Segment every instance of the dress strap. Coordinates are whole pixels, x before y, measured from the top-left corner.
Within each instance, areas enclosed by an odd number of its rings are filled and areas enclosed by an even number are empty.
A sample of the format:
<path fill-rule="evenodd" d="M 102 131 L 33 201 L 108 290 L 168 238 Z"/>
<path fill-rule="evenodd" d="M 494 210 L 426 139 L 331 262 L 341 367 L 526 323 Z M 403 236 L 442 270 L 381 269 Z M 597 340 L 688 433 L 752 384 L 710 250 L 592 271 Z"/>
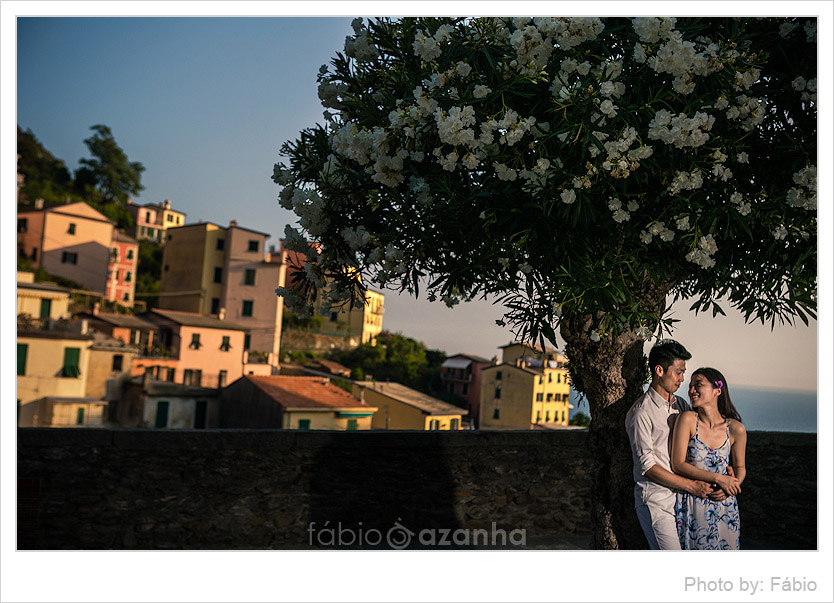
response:
<path fill-rule="evenodd" d="M 699 418 L 699 416 L 696 411 L 696 426 L 695 435 L 697 438 L 698 434 Z"/>

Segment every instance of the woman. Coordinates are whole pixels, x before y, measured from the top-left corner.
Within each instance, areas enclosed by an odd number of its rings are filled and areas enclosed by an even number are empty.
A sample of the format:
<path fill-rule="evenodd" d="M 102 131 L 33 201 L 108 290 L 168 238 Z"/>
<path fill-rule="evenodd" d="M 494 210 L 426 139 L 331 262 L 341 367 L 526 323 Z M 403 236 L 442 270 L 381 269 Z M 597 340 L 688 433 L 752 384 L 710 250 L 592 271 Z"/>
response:
<path fill-rule="evenodd" d="M 676 520 L 682 549 L 738 549 L 740 532 L 739 516 L 736 496 L 746 475 L 745 463 L 746 431 L 736 410 L 731 402 L 726 379 L 720 372 L 712 368 L 701 368 L 693 373 L 688 392 L 693 411 L 682 412 L 674 426 L 672 441 L 671 464 L 673 471 L 691 479 L 705 481 L 724 491 L 727 496 L 723 501 L 714 501 L 679 492 L 676 501 Z"/>

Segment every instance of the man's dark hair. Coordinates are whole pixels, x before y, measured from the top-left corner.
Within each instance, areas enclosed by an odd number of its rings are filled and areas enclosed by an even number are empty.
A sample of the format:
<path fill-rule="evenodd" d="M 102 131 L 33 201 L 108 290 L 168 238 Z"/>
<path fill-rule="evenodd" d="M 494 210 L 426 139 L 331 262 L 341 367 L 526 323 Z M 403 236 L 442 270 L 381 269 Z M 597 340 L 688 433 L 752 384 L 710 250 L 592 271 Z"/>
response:
<path fill-rule="evenodd" d="M 672 365 L 676 359 L 687 360 L 691 359 L 691 354 L 687 351 L 685 347 L 678 342 L 672 339 L 665 339 L 660 341 L 651 349 L 648 359 L 650 372 L 654 375 L 654 367 L 660 365 L 665 371 Z"/>

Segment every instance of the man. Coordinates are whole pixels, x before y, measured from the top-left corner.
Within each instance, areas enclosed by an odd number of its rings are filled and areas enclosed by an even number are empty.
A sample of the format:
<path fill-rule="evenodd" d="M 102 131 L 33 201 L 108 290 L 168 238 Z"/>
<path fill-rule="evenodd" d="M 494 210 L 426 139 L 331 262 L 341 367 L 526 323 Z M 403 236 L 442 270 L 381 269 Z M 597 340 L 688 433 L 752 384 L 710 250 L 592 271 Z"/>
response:
<path fill-rule="evenodd" d="M 692 355 L 677 341 L 669 339 L 659 341 L 651 350 L 649 356 L 649 366 L 651 373 L 651 383 L 645 394 L 636 401 L 627 414 L 625 423 L 632 449 L 635 503 L 635 507 L 641 527 L 648 541 L 650 550 L 680 550 L 675 513 L 676 490 L 681 490 L 700 497 L 720 500 L 726 497 L 722 491 L 713 492 L 709 483 L 683 477 L 672 472 L 670 461 L 670 432 L 678 414 L 691 409 L 689 404 L 675 394 L 684 379 L 687 361 Z"/>

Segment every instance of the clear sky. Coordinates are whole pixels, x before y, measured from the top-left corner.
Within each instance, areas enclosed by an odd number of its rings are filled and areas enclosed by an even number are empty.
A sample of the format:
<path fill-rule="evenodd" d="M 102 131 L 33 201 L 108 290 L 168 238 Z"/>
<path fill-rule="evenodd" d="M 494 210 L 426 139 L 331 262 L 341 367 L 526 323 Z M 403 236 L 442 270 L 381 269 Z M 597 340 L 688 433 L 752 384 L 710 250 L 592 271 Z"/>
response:
<path fill-rule="evenodd" d="M 146 166 L 137 203 L 158 203 L 169 198 L 176 209 L 186 212 L 188 222 L 203 220 L 225 225 L 231 221 L 272 234 L 269 244 L 277 245 L 287 223 L 296 224 L 296 217 L 276 204 L 278 188 L 270 179 L 282 142 L 296 138 L 300 130 L 322 120 L 315 79 L 320 65 L 328 63 L 350 33 L 350 18 L 275 17 L 271 18 L 37 18 L 18 19 L 17 93 L 17 124 L 32 131 L 46 148 L 73 170 L 89 152 L 83 142 L 94 124 L 107 124 L 130 159 Z M 719 367 L 738 384 L 807 389 L 816 389 L 816 325 L 776 328 L 744 325 L 739 315 L 729 312 L 730 318 L 693 317 L 682 303 L 675 316 L 683 320 L 675 335 L 695 353 L 691 366 L 711 365 Z M 486 301 L 460 305 L 454 309 L 387 292 L 383 327 L 412 337 L 446 353 L 468 352 L 490 358 L 512 339 L 512 332 L 494 324 L 502 309 Z"/>
<path fill-rule="evenodd" d="M 336 556 L 303 552 L 163 553 L 18 554 L 14 552 L 14 425 L 11 402 L 13 338 L 13 266 L 14 122 L 29 130 L 73 171 L 88 151 L 83 143 L 93 124 L 107 124 L 130 159 L 146 166 L 139 204 L 169 200 L 193 222 L 201 219 L 225 225 L 231 220 L 270 234 L 274 245 L 294 216 L 277 206 L 277 189 L 270 177 L 282 143 L 322 118 L 314 79 L 319 68 L 341 49 L 352 17 L 365 14 L 505 14 L 510 6 L 515 14 L 621 14 L 624 9 L 646 15 L 668 10 L 669 3 L 569 2 L 320 3 L 204 2 L 2 2 L 2 156 L 3 402 L 3 503 L 2 507 L 3 600 L 280 600 L 533 600 L 625 600 L 660 601 L 693 597 L 683 589 L 684 577 L 770 580 L 771 575 L 815 578 L 821 589 L 807 600 L 831 600 L 831 456 L 831 172 L 820 171 L 821 264 L 820 475 L 820 551 L 816 552 L 748 556 L 715 569 L 662 556 L 650 559 L 655 572 L 648 581 L 640 553 L 605 558 L 565 551 L 517 554 L 489 552 L 490 572 L 484 573 L 484 555 L 456 553 L 399 556 L 340 553 Z M 782 328 L 744 326 L 739 316 L 693 318 L 682 303 L 674 312 L 681 321 L 675 335 L 695 354 L 689 366 L 714 365 L 736 384 L 817 389 L 817 325 Z M 487 303 L 460 304 L 456 309 L 387 294 L 384 325 L 449 353 L 465 351 L 491 358 L 512 335 L 494 324 L 501 311 Z M 820 131 L 825 135 L 820 164 L 830 166 L 831 101 L 832 11 L 831 2 L 674 2 L 677 14 L 820 14 Z M 305 18 L 22 18 L 26 15 L 141 15 L 242 14 L 304 14 Z M 750 459 L 751 471 L 767 471 Z M 341 14 L 341 18 L 308 17 Z M 607 579 L 598 580 L 601 566 Z"/>

